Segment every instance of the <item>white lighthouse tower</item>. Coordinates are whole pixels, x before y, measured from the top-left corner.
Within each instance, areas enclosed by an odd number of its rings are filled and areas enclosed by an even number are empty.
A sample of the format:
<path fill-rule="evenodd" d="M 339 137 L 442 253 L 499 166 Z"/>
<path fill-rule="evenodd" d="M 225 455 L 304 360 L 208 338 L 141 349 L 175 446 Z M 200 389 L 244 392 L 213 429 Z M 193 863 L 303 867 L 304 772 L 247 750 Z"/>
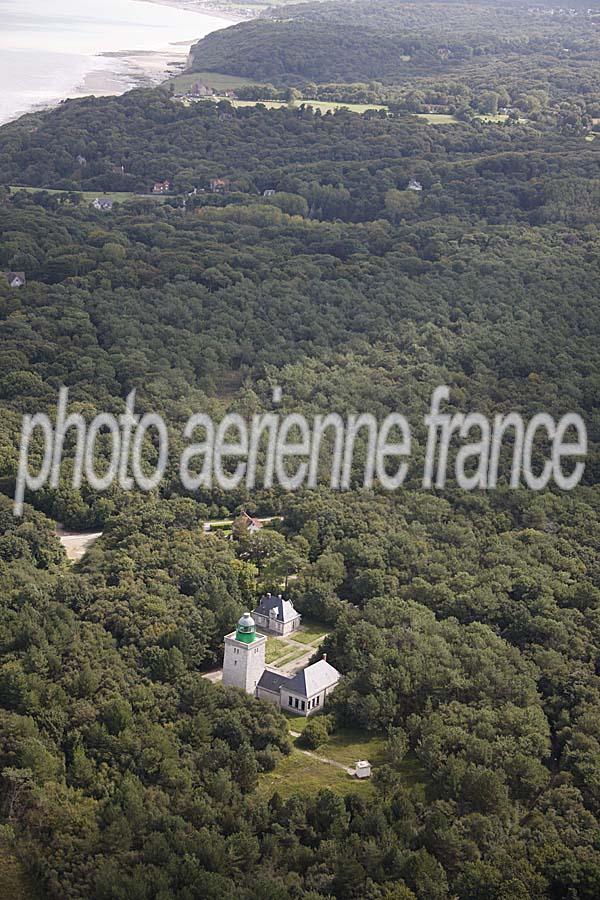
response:
<path fill-rule="evenodd" d="M 256 632 L 256 623 L 248 611 L 239 620 L 236 631 L 226 636 L 222 682 L 223 684 L 240 688 L 249 694 L 255 695 L 257 684 L 265 670 L 265 659 L 266 637 Z"/>

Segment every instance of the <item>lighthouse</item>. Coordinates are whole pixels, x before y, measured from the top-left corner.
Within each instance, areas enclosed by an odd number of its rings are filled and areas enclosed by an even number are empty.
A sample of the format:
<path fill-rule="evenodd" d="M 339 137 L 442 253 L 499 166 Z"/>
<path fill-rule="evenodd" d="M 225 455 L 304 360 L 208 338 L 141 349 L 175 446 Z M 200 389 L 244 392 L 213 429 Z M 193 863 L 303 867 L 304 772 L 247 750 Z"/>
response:
<path fill-rule="evenodd" d="M 225 637 L 225 647 L 222 684 L 237 687 L 252 695 L 256 695 L 256 687 L 265 669 L 265 660 L 266 636 L 256 633 L 256 624 L 250 613 L 246 612 L 239 620 L 235 631 Z"/>

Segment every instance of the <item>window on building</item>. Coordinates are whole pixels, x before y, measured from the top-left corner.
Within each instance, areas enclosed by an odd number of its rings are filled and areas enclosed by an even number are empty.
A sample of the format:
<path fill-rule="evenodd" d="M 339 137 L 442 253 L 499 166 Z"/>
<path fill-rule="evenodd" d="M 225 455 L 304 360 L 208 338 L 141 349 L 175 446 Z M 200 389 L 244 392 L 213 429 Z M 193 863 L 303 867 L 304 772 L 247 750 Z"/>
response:
<path fill-rule="evenodd" d="M 295 708 L 298 709 L 299 705 L 299 701 L 297 697 L 295 700 Z"/>
<path fill-rule="evenodd" d="M 304 711 L 305 711 L 305 701 L 301 701 L 301 710 Z"/>
<path fill-rule="evenodd" d="M 318 695 L 316 698 L 316 705 L 319 705 L 320 701 L 320 697 Z"/>
<path fill-rule="evenodd" d="M 289 706 L 292 706 L 293 704 L 293 700 L 292 696 L 289 696 Z"/>

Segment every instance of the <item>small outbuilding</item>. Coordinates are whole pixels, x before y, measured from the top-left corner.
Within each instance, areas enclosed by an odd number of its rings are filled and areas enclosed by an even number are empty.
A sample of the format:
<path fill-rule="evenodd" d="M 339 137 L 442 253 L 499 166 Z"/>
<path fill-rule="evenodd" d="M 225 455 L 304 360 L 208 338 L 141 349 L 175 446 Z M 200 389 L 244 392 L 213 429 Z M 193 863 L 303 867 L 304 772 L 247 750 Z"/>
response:
<path fill-rule="evenodd" d="M 371 777 L 371 765 L 369 761 L 365 760 L 361 760 L 356 763 L 356 778 L 362 779 Z"/>

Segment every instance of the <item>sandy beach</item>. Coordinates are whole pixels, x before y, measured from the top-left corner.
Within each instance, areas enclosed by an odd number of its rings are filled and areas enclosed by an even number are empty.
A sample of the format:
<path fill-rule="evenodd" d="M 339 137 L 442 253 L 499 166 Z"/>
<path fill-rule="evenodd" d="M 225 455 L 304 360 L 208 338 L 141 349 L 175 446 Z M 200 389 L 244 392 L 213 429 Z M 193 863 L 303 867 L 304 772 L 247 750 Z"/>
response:
<path fill-rule="evenodd" d="M 187 41 L 175 42 L 162 49 L 145 51 L 135 50 L 123 50 L 107 51 L 100 55 L 105 60 L 114 60 L 114 70 L 99 69 L 87 75 L 80 89 L 82 94 L 107 95 L 117 95 L 128 89 L 156 86 L 173 76 L 179 74 L 185 69 L 191 47 L 199 38 L 194 38 Z M 243 16 L 235 13 L 231 7 L 204 0 L 136 0 L 145 3 L 198 13 L 218 19 L 232 25 L 244 20 Z"/>
<path fill-rule="evenodd" d="M 162 49 L 149 51 L 129 50 L 104 52 L 101 56 L 106 60 L 115 60 L 115 68 L 112 72 L 100 69 L 87 75 L 81 90 L 91 93 L 118 94 L 123 92 L 123 82 L 128 88 L 155 86 L 162 83 L 170 77 L 181 73 L 185 68 L 191 47 L 198 39 L 194 38 L 187 41 L 176 42 Z M 142 3 L 149 3 L 202 14 L 232 25 L 244 20 L 245 17 L 226 4 L 215 3 L 210 0 L 136 0 Z"/>
<path fill-rule="evenodd" d="M 191 45 L 214 30 L 227 27 L 241 19 L 230 10 L 201 0 L 106 0 L 100 6 L 92 0 L 56 0 L 50 8 L 45 0 L 23 0 L 17 5 L 11 0 L 0 0 L 0 20 L 4 24 L 0 36 L 0 124 L 10 121 L 23 114 L 54 106 L 66 98 L 117 95 L 133 88 L 155 86 L 185 69 Z"/>
<path fill-rule="evenodd" d="M 208 16 L 212 16 L 222 19 L 229 20 L 232 25 L 250 18 L 255 18 L 254 14 L 246 14 L 243 8 L 238 9 L 233 6 L 226 3 L 212 2 L 209 0 L 138 0 L 138 2 L 146 2 L 158 5 L 170 6 L 174 8 L 201 13 Z M 264 6 L 268 6 L 267 2 Z"/>

